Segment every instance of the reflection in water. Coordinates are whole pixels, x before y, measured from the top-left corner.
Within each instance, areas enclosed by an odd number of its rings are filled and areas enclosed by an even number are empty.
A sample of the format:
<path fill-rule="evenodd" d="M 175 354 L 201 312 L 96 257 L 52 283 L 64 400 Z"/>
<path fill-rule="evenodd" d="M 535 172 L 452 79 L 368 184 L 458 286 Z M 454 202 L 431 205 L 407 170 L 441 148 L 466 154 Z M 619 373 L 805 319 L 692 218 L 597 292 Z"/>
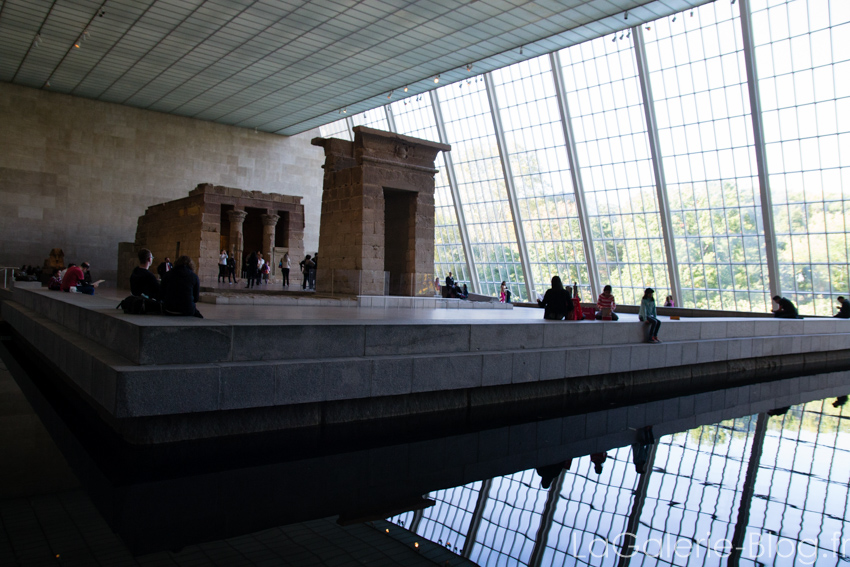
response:
<path fill-rule="evenodd" d="M 849 563 L 850 527 L 848 517 L 848 480 L 850 476 L 850 429 L 844 396 L 726 421 L 660 437 L 654 444 L 650 432 L 636 431 L 636 444 L 588 456 L 431 493 L 435 507 L 394 516 L 390 520 L 481 565 L 520 565 L 539 566 L 582 565 L 604 566 L 629 565 L 836 565 Z"/>

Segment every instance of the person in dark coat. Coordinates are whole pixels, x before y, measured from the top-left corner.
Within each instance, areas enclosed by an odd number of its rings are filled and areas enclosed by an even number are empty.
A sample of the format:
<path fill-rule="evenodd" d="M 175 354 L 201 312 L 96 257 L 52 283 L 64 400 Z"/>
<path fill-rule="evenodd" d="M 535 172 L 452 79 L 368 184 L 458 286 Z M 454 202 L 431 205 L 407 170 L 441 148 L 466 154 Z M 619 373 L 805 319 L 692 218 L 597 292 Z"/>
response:
<path fill-rule="evenodd" d="M 838 296 L 837 300 L 840 306 L 838 313 L 833 317 L 837 318 L 850 319 L 850 300 L 848 300 L 842 296 Z"/>
<path fill-rule="evenodd" d="M 551 280 L 551 289 L 547 290 L 542 300 L 538 300 L 538 305 L 544 308 L 544 319 L 555 320 L 572 319 L 573 313 L 573 304 L 570 290 L 563 287 L 560 276 L 554 276 Z"/>
<path fill-rule="evenodd" d="M 150 250 L 143 248 L 138 252 L 139 264 L 133 271 L 130 277 L 130 285 L 131 293 L 136 296 L 144 295 L 155 300 L 159 300 L 160 296 L 160 284 L 155 275 L 149 269 L 153 261 L 153 257 Z"/>
<path fill-rule="evenodd" d="M 195 306 L 199 299 L 200 284 L 198 276 L 195 274 L 193 262 L 189 257 L 184 255 L 177 260 L 172 270 L 168 271 L 162 281 L 161 292 L 164 313 L 173 315 L 193 316 L 203 318 Z"/>
<path fill-rule="evenodd" d="M 252 252 L 248 258 L 246 262 L 247 270 L 247 283 L 246 288 L 250 288 L 254 287 L 255 282 L 257 278 L 258 273 L 259 259 L 257 252 Z"/>
<path fill-rule="evenodd" d="M 780 307 L 774 312 L 774 316 L 778 318 L 783 318 L 794 319 L 798 318 L 798 312 L 796 306 L 788 299 L 777 295 L 772 298 Z"/>

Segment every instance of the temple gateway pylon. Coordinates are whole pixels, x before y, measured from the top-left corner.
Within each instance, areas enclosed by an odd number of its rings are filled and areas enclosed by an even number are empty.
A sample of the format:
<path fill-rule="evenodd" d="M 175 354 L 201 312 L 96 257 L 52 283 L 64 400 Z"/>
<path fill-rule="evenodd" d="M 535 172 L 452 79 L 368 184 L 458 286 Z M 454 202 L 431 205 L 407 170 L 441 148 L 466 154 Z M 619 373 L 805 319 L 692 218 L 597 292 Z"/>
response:
<path fill-rule="evenodd" d="M 354 127 L 355 142 L 338 139 L 313 138 L 312 144 L 323 147 L 325 152 L 324 176 L 317 274 L 317 292 L 370 295 L 424 296 L 433 294 L 435 215 L 435 160 L 439 151 L 451 151 L 451 146 L 365 127 Z"/>

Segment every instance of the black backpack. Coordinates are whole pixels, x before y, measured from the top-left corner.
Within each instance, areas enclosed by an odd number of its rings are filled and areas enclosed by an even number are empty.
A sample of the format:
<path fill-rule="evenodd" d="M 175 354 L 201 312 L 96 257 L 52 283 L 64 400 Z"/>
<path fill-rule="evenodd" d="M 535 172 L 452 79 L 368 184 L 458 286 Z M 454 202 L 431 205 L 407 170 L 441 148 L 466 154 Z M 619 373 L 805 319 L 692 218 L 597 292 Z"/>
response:
<path fill-rule="evenodd" d="M 124 299 L 118 304 L 117 308 L 122 309 L 125 314 L 162 314 L 162 304 L 145 296 L 140 296 L 130 295 Z"/>

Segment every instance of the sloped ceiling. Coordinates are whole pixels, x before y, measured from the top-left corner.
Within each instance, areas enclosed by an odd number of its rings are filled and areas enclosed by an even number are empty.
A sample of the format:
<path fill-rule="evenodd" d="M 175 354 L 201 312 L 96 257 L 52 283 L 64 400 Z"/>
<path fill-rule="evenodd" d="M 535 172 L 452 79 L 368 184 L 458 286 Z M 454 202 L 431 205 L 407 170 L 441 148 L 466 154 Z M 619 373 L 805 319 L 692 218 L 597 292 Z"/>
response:
<path fill-rule="evenodd" d="M 338 111 L 359 112 L 385 104 L 391 91 L 397 99 L 406 85 L 409 96 L 705 3 L 699 0 L 207 0 L 1 0 L 0 15 L 0 81 L 284 135 L 295 134 L 338 119 Z"/>

